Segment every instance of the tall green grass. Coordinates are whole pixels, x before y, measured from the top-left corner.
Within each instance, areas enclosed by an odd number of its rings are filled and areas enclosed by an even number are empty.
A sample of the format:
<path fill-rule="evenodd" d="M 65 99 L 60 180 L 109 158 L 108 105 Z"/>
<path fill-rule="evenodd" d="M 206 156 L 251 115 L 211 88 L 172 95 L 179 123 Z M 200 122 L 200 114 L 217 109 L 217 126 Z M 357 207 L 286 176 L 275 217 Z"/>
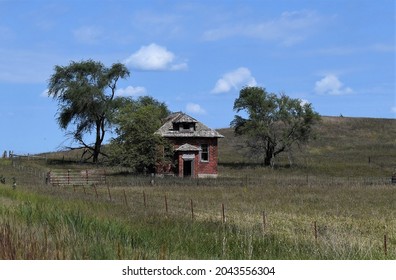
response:
<path fill-rule="evenodd" d="M 60 190 L 57 196 L 27 191 L 0 188 L 0 196 L 9 203 L 0 206 L 1 258 L 6 259 L 383 259 L 396 257 L 395 224 L 393 219 L 396 209 L 390 196 L 394 191 L 391 187 L 385 186 L 377 190 L 369 188 L 364 190 L 368 198 L 357 197 L 357 188 L 340 188 L 337 195 L 327 188 L 313 186 L 301 188 L 274 187 L 266 191 L 256 187 L 243 188 L 237 187 L 231 188 L 217 187 L 208 195 L 208 187 L 200 187 L 197 192 L 192 188 L 184 188 L 174 195 L 175 189 L 167 188 L 170 210 L 166 215 L 161 203 L 163 188 L 146 189 L 148 198 L 147 209 L 135 202 L 135 207 L 125 205 L 114 189 L 113 201 L 85 199 L 81 193 L 63 197 Z M 195 216 L 193 221 L 188 215 L 187 198 L 195 196 Z M 220 200 L 226 205 L 226 223 L 221 223 Z M 385 233 L 388 238 L 388 250 L 385 256 L 382 240 Z M 262 209 L 266 210 L 266 226 L 263 232 Z M 317 221 L 317 239 L 314 238 L 313 221 Z M 369 204 L 370 198 L 376 201 Z"/>

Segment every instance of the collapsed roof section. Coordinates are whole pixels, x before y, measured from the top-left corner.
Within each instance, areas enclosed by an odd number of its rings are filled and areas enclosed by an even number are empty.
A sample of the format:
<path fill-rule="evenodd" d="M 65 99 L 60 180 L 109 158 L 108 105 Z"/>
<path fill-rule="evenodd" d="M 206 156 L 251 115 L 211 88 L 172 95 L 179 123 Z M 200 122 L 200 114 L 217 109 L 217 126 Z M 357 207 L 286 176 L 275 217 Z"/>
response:
<path fill-rule="evenodd" d="M 224 136 L 212 129 L 203 124 L 190 116 L 184 113 L 180 112 L 170 114 L 165 121 L 164 125 L 155 132 L 163 137 L 187 137 L 210 138 L 223 138 Z"/>

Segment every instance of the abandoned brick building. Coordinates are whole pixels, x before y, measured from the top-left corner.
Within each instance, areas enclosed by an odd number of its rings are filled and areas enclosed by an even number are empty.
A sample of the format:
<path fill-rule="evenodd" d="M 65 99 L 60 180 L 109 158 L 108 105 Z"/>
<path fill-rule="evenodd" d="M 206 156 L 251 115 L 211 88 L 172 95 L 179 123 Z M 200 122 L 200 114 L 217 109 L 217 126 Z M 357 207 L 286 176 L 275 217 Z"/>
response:
<path fill-rule="evenodd" d="M 173 145 L 175 165 L 171 172 L 177 176 L 182 177 L 191 177 L 195 178 L 212 177 L 217 177 L 218 171 L 218 138 L 225 137 L 216 131 L 208 127 L 185 113 L 179 112 L 170 114 L 163 125 L 156 133 L 168 139 Z M 161 173 L 161 171 L 156 172 Z"/>

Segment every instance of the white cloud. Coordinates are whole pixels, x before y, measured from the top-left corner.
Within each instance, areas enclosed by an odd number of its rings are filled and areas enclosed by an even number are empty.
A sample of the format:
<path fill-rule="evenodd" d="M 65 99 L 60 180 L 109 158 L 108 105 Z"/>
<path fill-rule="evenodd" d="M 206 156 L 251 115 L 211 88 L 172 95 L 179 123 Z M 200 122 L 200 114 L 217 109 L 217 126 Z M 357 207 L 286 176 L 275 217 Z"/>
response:
<path fill-rule="evenodd" d="M 339 95 L 351 94 L 354 91 L 349 87 L 345 87 L 341 81 L 340 81 L 336 75 L 332 74 L 328 74 L 320 80 L 315 83 L 315 86 L 314 91 L 318 94 Z"/>
<path fill-rule="evenodd" d="M 167 70 L 174 71 L 183 70 L 187 69 L 187 63 L 183 62 L 176 62 L 176 56 L 165 48 L 153 43 L 147 46 L 142 46 L 138 51 L 134 53 L 123 62 L 128 66 L 139 70 L 152 71 L 156 71 Z"/>
<path fill-rule="evenodd" d="M 300 104 L 301 106 L 305 106 L 306 104 L 310 104 L 310 102 L 308 100 L 304 99 L 300 99 Z"/>
<path fill-rule="evenodd" d="M 125 97 L 128 96 L 140 96 L 146 94 L 147 91 L 145 87 L 137 86 L 138 87 L 129 86 L 125 88 L 116 89 L 116 95 L 119 96 Z"/>
<path fill-rule="evenodd" d="M 375 44 L 369 47 L 370 50 L 378 52 L 395 52 L 396 50 L 395 45 L 393 44 L 387 44 L 377 43 L 379 44 Z"/>
<path fill-rule="evenodd" d="M 183 16 L 175 13 L 164 13 L 164 11 L 160 11 L 156 12 L 154 11 L 150 11 L 138 10 L 133 16 L 134 25 L 135 27 L 153 38 L 155 38 L 159 36 L 169 38 L 179 35 L 183 30 L 185 26 L 180 21 L 183 20 Z"/>
<path fill-rule="evenodd" d="M 92 44 L 97 42 L 102 36 L 102 31 L 98 28 L 94 26 L 83 26 L 73 31 L 73 34 L 76 40 L 83 43 Z"/>
<path fill-rule="evenodd" d="M 316 27 L 322 20 L 318 14 L 313 11 L 303 10 L 301 11 L 283 12 L 281 16 L 275 19 L 255 23 L 229 24 L 223 27 L 206 31 L 203 36 L 203 39 L 213 41 L 235 36 L 239 36 L 262 39 L 268 41 L 277 41 L 286 46 L 290 46 L 304 40 Z"/>
<path fill-rule="evenodd" d="M 201 114 L 205 114 L 207 112 L 198 104 L 192 103 L 188 103 L 186 106 L 186 112 L 189 113 Z"/>
<path fill-rule="evenodd" d="M 39 95 L 42 97 L 50 97 L 48 95 L 49 91 L 50 90 L 46 89 Z"/>
<path fill-rule="evenodd" d="M 393 113 L 396 113 L 396 106 L 393 106 L 391 109 L 392 114 Z"/>
<path fill-rule="evenodd" d="M 188 67 L 187 63 L 180 63 L 178 64 L 174 64 L 169 67 L 169 70 L 173 71 L 177 71 L 186 70 Z"/>
<path fill-rule="evenodd" d="M 327 55 L 342 56 L 349 55 L 354 54 L 354 55 L 358 54 L 373 53 L 388 53 L 395 52 L 396 50 L 395 46 L 391 44 L 385 44 L 379 43 L 377 44 L 366 45 L 342 46 L 326 48 L 325 48 L 313 51 L 311 51 L 307 52 L 312 54 Z"/>
<path fill-rule="evenodd" d="M 243 86 L 256 86 L 257 84 L 256 80 L 255 79 L 251 74 L 250 70 L 249 69 L 244 67 L 241 67 L 231 72 L 226 73 L 217 81 L 215 86 L 212 90 L 211 92 L 214 93 L 223 93 L 228 92 L 233 89 L 237 89 Z"/>

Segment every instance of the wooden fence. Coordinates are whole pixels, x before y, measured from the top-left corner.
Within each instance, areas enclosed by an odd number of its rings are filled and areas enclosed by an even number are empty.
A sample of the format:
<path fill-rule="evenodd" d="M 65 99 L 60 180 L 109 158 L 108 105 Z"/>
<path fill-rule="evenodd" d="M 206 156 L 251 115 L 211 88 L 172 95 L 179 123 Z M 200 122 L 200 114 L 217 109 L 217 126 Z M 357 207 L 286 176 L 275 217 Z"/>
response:
<path fill-rule="evenodd" d="M 97 185 L 106 184 L 106 171 L 104 170 L 93 169 L 91 170 L 73 171 L 69 170 L 65 171 L 51 171 L 47 173 L 46 183 L 56 186 L 69 185 Z"/>

